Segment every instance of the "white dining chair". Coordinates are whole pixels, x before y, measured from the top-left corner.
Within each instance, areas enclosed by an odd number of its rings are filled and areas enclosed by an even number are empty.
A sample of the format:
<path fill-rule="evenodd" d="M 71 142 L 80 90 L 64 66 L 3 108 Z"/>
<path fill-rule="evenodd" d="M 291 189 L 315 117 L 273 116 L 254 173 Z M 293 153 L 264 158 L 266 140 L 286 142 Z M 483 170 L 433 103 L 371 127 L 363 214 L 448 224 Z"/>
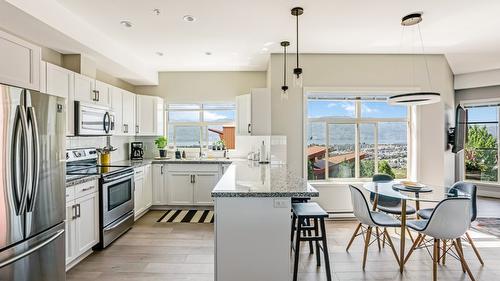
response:
<path fill-rule="evenodd" d="M 463 271 L 467 273 L 471 280 L 475 281 L 473 276 L 464 257 L 461 241 L 461 238 L 468 229 L 471 221 L 471 200 L 467 198 L 449 198 L 440 202 L 433 211 L 428 220 L 415 220 L 407 221 L 407 226 L 419 233 L 406 257 L 404 261 L 406 263 L 414 250 L 420 245 L 425 236 L 433 237 L 433 280 L 437 281 L 437 268 L 439 261 L 443 256 L 448 254 L 457 258 L 461 263 Z M 452 246 L 446 250 L 441 255 L 439 249 L 439 244 L 440 240 L 451 241 Z"/>
<path fill-rule="evenodd" d="M 383 240 L 390 246 L 395 257 L 399 265 L 399 259 L 398 257 L 392 241 L 386 229 L 388 227 L 401 227 L 400 221 L 389 215 L 381 212 L 371 211 L 366 199 L 361 191 L 357 188 L 355 186 L 349 185 L 351 195 L 351 199 L 353 207 L 353 212 L 359 223 L 347 246 L 346 251 L 348 251 L 356 237 L 361 235 L 364 236 L 364 248 L 362 268 L 365 269 L 368 248 L 372 241 L 371 242 L 372 235 L 376 239 L 380 241 L 380 236 L 382 235 L 387 239 Z M 384 230 L 380 233 L 373 233 L 372 229 L 377 227 L 384 228 Z"/>

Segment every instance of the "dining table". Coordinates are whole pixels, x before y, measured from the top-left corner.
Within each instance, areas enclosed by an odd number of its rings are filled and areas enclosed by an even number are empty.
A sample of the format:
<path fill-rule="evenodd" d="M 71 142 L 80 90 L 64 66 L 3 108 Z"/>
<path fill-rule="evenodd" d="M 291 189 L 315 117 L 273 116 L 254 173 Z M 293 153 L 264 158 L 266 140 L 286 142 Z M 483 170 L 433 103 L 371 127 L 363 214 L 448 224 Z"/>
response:
<path fill-rule="evenodd" d="M 406 240 L 406 232 L 407 218 L 406 213 L 408 201 L 414 201 L 417 212 L 418 211 L 422 202 L 436 204 L 445 199 L 451 197 L 470 197 L 470 195 L 456 190 L 450 190 L 450 186 L 428 185 L 420 184 L 417 188 L 406 185 L 399 181 L 390 181 L 386 182 L 368 182 L 354 186 L 374 194 L 373 205 L 373 211 L 377 210 L 378 201 L 380 196 L 401 200 L 401 215 L 400 219 L 401 223 L 400 240 L 400 245 L 399 262 L 400 272 L 403 273 L 404 267 Z M 358 186 L 361 185 L 362 189 Z"/>

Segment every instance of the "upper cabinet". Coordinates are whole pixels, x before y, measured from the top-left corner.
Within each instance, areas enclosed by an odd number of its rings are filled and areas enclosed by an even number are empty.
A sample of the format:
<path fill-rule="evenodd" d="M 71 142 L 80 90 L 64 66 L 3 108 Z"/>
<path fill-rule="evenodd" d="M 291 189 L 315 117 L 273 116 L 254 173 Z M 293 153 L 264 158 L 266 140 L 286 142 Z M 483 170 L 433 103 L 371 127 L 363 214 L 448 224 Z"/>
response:
<path fill-rule="evenodd" d="M 36 90 L 40 90 L 40 74 L 41 48 L 37 46 L 0 30 L 0 83 Z"/>
<path fill-rule="evenodd" d="M 236 97 L 237 122 L 237 135 L 271 135 L 271 99 L 270 90 L 266 88 L 255 88 L 257 89 L 252 89 L 250 94 L 242 95 Z"/>
<path fill-rule="evenodd" d="M 164 110 L 163 99 L 159 97 L 154 96 L 136 95 L 136 135 L 147 136 L 154 136 L 163 135 L 164 119 Z"/>
<path fill-rule="evenodd" d="M 135 135 L 136 130 L 135 126 L 136 122 L 135 120 L 136 112 L 136 95 L 130 92 L 122 90 L 122 126 L 121 124 L 122 129 L 120 130 L 122 135 Z"/>
<path fill-rule="evenodd" d="M 114 114 L 115 135 L 122 135 L 123 133 L 123 112 L 122 108 L 123 104 L 123 97 L 122 92 L 124 91 L 116 87 L 112 87 L 110 90 L 110 107 Z"/>
<path fill-rule="evenodd" d="M 95 90 L 95 80 L 86 76 L 76 73 L 75 72 L 74 83 L 74 96 L 75 100 L 79 101 L 92 103 L 96 101 L 97 99 L 97 94 Z"/>
<path fill-rule="evenodd" d="M 66 108 L 66 135 L 74 135 L 74 105 L 75 73 L 71 71 L 53 64 L 49 63 L 42 64 L 41 73 L 44 73 L 45 75 L 41 75 L 41 92 L 44 87 L 45 93 L 65 98 Z"/>
<path fill-rule="evenodd" d="M 95 90 L 97 97 L 97 98 L 94 102 L 99 105 L 106 106 L 108 107 L 111 106 L 110 100 L 110 96 L 113 88 L 114 87 L 110 85 L 100 81 L 96 80 L 95 83 Z"/>

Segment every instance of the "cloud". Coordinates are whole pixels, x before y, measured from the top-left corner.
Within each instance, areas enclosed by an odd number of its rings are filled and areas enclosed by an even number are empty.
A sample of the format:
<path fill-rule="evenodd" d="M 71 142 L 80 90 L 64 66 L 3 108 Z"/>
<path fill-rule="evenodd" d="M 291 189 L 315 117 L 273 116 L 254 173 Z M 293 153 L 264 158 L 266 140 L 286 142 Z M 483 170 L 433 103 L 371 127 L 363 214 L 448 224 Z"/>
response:
<path fill-rule="evenodd" d="M 207 121 L 225 120 L 228 120 L 229 118 L 227 116 L 223 115 L 208 111 L 205 111 L 204 114 L 204 120 Z"/>
<path fill-rule="evenodd" d="M 369 107 L 368 105 L 364 104 L 362 104 L 362 112 L 369 113 L 378 113 L 379 111 L 378 109 Z"/>
<path fill-rule="evenodd" d="M 329 108 L 336 107 L 337 105 L 337 103 L 328 103 L 327 106 Z"/>
<path fill-rule="evenodd" d="M 343 102 L 342 104 L 341 102 L 341 107 L 346 111 L 350 112 L 354 112 L 355 111 L 355 107 L 354 103 L 349 103 Z"/>

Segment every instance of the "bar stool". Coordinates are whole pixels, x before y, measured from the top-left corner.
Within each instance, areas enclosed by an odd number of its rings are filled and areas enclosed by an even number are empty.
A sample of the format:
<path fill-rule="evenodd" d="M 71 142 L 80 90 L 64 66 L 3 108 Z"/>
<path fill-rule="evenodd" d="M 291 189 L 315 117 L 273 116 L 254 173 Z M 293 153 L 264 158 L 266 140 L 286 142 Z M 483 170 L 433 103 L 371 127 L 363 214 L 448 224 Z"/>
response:
<path fill-rule="evenodd" d="M 331 275 L 330 266 L 325 224 L 324 219 L 328 217 L 328 215 L 315 201 L 310 203 L 292 203 L 292 210 L 293 214 L 292 223 L 292 235 L 295 230 L 295 247 L 291 247 L 295 251 L 293 275 L 293 281 L 297 281 L 298 266 L 300 250 L 300 242 L 305 241 L 310 242 L 310 248 L 312 251 L 312 242 L 315 242 L 316 248 L 316 254 L 317 264 L 319 267 L 321 263 L 320 259 L 320 249 L 323 251 L 326 268 L 327 281 L 331 281 Z M 313 220 L 314 224 L 312 226 L 309 222 Z M 314 236 L 310 235 L 312 230 L 314 231 Z M 307 236 L 304 230 L 307 230 Z M 292 237 L 292 244 L 293 242 L 293 235 Z"/>

